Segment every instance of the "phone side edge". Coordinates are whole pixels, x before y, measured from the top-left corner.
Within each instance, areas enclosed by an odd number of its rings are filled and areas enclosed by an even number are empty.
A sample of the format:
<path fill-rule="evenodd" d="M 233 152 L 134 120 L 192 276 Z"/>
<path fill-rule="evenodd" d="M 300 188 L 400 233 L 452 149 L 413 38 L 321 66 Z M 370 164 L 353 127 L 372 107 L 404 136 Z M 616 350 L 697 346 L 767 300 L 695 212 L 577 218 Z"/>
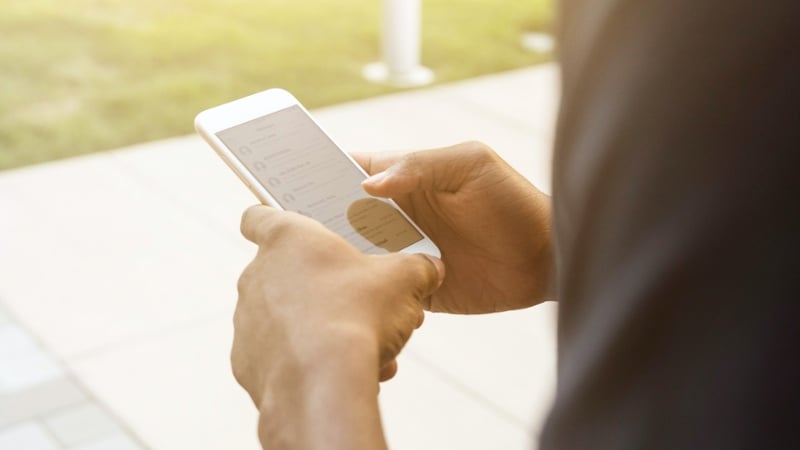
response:
<path fill-rule="evenodd" d="M 198 114 L 195 118 L 194 124 L 196 132 L 206 143 L 222 160 L 225 164 L 256 197 L 263 204 L 268 205 L 277 209 L 283 210 L 282 206 L 261 185 L 238 160 L 227 147 L 219 139 L 205 128 L 203 114 L 211 110 L 205 110 Z"/>
<path fill-rule="evenodd" d="M 423 234 L 423 239 L 408 246 L 399 251 L 403 253 L 414 254 L 420 253 L 429 255 L 437 258 L 441 258 L 441 252 L 437 245 L 426 235 Z"/>

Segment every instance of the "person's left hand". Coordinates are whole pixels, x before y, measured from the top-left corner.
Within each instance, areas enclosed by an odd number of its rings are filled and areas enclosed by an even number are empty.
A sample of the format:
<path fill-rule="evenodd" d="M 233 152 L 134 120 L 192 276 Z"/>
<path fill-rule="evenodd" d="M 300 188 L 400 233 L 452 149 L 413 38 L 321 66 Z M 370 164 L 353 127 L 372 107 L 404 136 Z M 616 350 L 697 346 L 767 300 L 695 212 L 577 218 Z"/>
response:
<path fill-rule="evenodd" d="M 376 390 L 378 380 L 390 378 L 396 369 L 394 359 L 424 317 L 421 301 L 432 294 L 442 282 L 444 271 L 443 263 L 434 257 L 397 253 L 377 256 L 363 254 L 343 239 L 312 219 L 294 213 L 281 211 L 265 206 L 253 206 L 244 213 L 241 226 L 244 236 L 259 246 L 257 255 L 244 271 L 238 283 L 239 299 L 234 318 L 235 331 L 231 360 L 235 376 L 259 407 L 285 392 L 291 392 L 309 373 L 349 371 L 356 367 L 367 371 L 366 380 L 374 379 Z"/>

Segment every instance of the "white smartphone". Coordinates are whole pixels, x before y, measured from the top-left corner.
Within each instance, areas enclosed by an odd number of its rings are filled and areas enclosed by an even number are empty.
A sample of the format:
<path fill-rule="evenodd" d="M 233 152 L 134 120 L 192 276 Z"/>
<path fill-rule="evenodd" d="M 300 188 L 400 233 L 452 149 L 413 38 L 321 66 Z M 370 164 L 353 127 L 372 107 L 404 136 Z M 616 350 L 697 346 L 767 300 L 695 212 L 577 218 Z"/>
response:
<path fill-rule="evenodd" d="M 361 188 L 361 183 L 367 176 L 363 169 L 328 136 L 293 95 L 283 89 L 270 89 L 201 112 L 195 119 L 195 129 L 262 202 L 277 208 L 301 213 L 318 221 L 345 239 L 361 251 L 368 254 L 380 254 L 392 252 L 424 253 L 440 257 L 439 249 L 393 201 L 371 197 Z"/>

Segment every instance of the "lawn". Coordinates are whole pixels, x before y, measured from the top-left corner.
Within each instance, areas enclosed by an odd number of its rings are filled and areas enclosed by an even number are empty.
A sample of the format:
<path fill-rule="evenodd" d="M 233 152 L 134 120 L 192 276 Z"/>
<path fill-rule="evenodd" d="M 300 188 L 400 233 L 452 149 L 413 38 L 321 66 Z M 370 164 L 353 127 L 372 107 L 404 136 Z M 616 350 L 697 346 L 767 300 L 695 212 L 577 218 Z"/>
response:
<path fill-rule="evenodd" d="M 285 87 L 308 106 L 315 107 L 392 92 L 393 88 L 368 83 L 361 78 L 362 65 L 379 59 L 380 0 L 28 0 L 0 2 L 0 170 L 192 132 L 192 117 L 204 108 L 273 86 Z M 434 70 L 439 83 L 530 65 L 550 58 L 525 51 L 520 44 L 521 32 L 549 30 L 553 19 L 553 0 L 423 0 L 423 63 Z"/>

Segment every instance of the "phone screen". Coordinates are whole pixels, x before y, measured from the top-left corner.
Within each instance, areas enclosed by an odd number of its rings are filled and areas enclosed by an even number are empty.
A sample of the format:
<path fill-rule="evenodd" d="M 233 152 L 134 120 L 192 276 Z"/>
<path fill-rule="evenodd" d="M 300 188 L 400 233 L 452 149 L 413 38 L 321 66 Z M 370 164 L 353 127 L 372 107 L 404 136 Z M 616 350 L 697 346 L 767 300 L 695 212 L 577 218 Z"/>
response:
<path fill-rule="evenodd" d="M 371 197 L 361 187 L 364 175 L 300 107 L 295 105 L 216 133 L 219 138 L 284 209 L 297 212 L 317 220 L 365 253 L 378 254 L 399 251 L 424 238 L 407 219 L 388 202 Z"/>

